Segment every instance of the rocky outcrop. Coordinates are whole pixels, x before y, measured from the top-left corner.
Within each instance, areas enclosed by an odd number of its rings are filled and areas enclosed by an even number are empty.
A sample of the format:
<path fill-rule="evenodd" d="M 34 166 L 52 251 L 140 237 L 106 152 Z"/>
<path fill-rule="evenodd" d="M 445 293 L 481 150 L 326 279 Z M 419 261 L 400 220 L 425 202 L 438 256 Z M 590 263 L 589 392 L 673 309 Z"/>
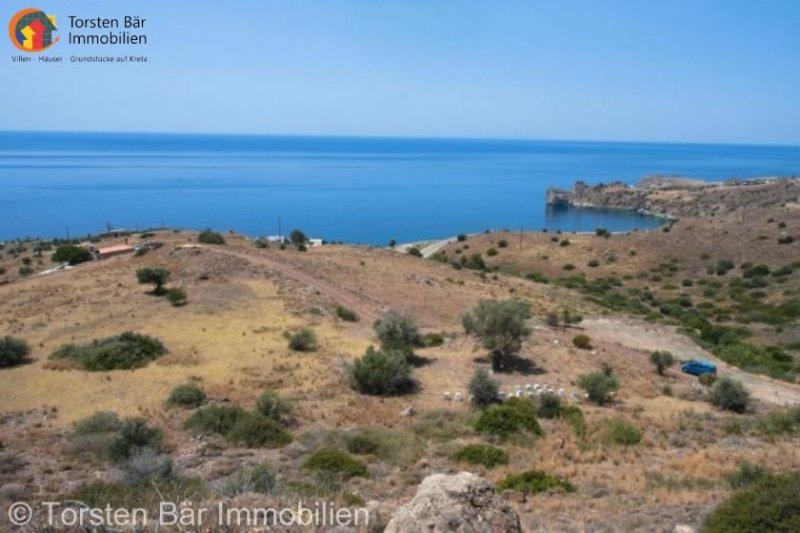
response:
<path fill-rule="evenodd" d="M 627 210 L 646 214 L 669 217 L 704 216 L 732 212 L 755 205 L 764 207 L 798 201 L 800 193 L 800 180 L 796 176 L 784 178 L 765 178 L 745 180 L 732 180 L 725 182 L 703 182 L 680 177 L 651 176 L 644 178 L 635 186 L 628 185 L 619 181 L 591 186 L 582 181 L 577 181 L 571 190 L 551 188 L 547 190 L 547 204 L 556 207 L 572 207 Z"/>
<path fill-rule="evenodd" d="M 484 478 L 468 472 L 463 472 L 454 475 L 436 474 L 427 477 L 422 481 L 414 498 L 408 504 L 396 509 L 384 533 L 415 533 L 422 531 L 433 533 L 455 532 L 466 533 L 510 533 L 521 532 L 519 517 L 496 492 L 492 484 Z"/>

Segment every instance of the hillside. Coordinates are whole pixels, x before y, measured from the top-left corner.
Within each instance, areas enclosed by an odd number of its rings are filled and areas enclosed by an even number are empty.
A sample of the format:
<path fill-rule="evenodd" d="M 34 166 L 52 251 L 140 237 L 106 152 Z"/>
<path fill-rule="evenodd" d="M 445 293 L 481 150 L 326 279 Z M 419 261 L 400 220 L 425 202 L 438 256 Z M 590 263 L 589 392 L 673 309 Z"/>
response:
<path fill-rule="evenodd" d="M 224 497 L 231 480 L 255 464 L 268 463 L 280 482 L 269 494 L 237 493 L 238 501 L 289 502 L 303 494 L 370 508 L 376 524 L 386 524 L 393 510 L 410 499 L 423 478 L 435 472 L 473 471 L 498 484 L 507 475 L 535 468 L 573 484 L 575 491 L 524 495 L 514 490 L 502 492 L 527 530 L 669 530 L 677 524 L 697 526 L 732 490 L 726 478 L 745 461 L 775 472 L 800 469 L 797 432 L 772 423 L 800 398 L 793 370 L 781 374 L 724 363 L 714 349 L 691 340 L 684 318 L 654 311 L 683 297 L 711 324 L 746 324 L 752 346 L 776 346 L 797 361 L 800 334 L 795 318 L 776 324 L 737 321 L 740 315 L 765 309 L 735 307 L 753 300 L 778 307 L 800 294 L 799 243 L 777 244 L 781 232 L 800 228 L 800 209 L 788 206 L 751 209 L 743 221 L 736 215 L 681 219 L 667 231 L 608 236 L 523 234 L 489 233 L 454 241 L 430 261 L 393 250 L 354 246 L 262 248 L 247 236 L 224 233 L 225 244 L 200 244 L 196 232 L 167 230 L 102 239 L 96 246 L 158 242 L 162 245 L 143 254 L 127 254 L 44 275 L 52 249 L 36 254 L 37 243 L 8 243 L 1 258 L 7 283 L 0 286 L 0 335 L 22 339 L 32 347 L 29 361 L 0 371 L 1 486 L 36 500 L 78 498 L 93 481 L 108 483 L 95 501 L 111 501 L 123 467 L 88 448 L 74 424 L 99 411 L 114 411 L 122 418 L 140 416 L 164 433 L 160 449 L 170 457 L 181 480 L 200 479 L 192 493 L 209 503 Z M 463 330 L 461 315 L 482 300 L 514 299 L 530 305 L 529 334 L 511 371 L 492 373 L 506 394 L 543 387 L 562 392 L 562 403 L 580 409 L 581 419 L 539 416 L 543 435 L 523 435 L 503 441 L 475 433 L 480 410 L 454 399 L 456 392 L 468 397 L 467 385 L 476 368 L 490 369 L 486 350 Z M 415 348 L 412 391 L 397 396 L 370 396 L 351 389 L 346 367 L 377 342 L 372 325 L 392 309 L 412 316 L 423 334 L 442 334 L 442 345 Z M 295 405 L 291 417 L 283 422 L 292 444 L 251 446 L 183 427 L 195 410 L 165 406 L 173 388 L 190 383 L 206 391 L 208 405 L 253 408 L 262 392 L 271 391 Z M 161 340 L 168 353 L 134 370 L 88 371 L 68 358 L 54 359 L 49 356 L 64 344 L 84 344 L 129 330 Z M 744 414 L 721 410 L 710 403 L 710 389 L 674 366 L 659 376 L 648 359 L 654 350 L 671 350 L 679 360 L 701 356 L 718 362 L 721 374 L 743 380 L 754 400 Z M 367 475 L 336 481 L 310 475 L 305 464 L 315 452 L 332 447 L 346 449 L 367 466 Z M 187 304 L 175 307 L 136 280 L 138 269 L 164 267 L 172 273 L 166 286 L 183 288 Z M 621 385 L 608 405 L 594 405 L 578 385 L 580 375 L 600 371 L 613 372 Z M 510 456 L 507 464 L 489 468 L 453 458 L 462 445 L 478 443 L 498 445 Z M 290 350 L 285 335 L 311 328 L 318 345 L 309 351 Z M 733 279 L 767 279 L 766 287 L 729 292 Z M 476 269 L 458 259 L 479 253 L 487 268 Z M 567 327 L 551 321 L 565 312 L 583 319 Z M 581 350 L 572 343 L 577 334 L 589 335 L 591 348 Z M 767 264 L 770 272 L 742 278 L 745 269 Z M 357 314 L 360 321 L 342 320 L 339 305 Z M 730 260 L 735 266 L 717 275 L 720 259 Z M 27 257 L 34 274 L 17 273 Z M 642 303 L 645 289 L 660 305 Z M 772 275 L 788 265 L 789 274 Z M 606 286 L 592 281 L 617 279 Z"/>

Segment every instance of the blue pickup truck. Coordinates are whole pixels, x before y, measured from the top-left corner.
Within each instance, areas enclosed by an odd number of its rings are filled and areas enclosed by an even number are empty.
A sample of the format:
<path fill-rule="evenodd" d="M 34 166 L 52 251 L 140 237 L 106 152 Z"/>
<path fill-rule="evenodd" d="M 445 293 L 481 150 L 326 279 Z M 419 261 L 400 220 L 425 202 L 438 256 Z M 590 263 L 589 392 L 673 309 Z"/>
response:
<path fill-rule="evenodd" d="M 707 361 L 698 359 L 694 359 L 681 364 L 681 368 L 684 373 L 699 376 L 706 374 L 716 374 L 717 370 L 716 365 Z"/>

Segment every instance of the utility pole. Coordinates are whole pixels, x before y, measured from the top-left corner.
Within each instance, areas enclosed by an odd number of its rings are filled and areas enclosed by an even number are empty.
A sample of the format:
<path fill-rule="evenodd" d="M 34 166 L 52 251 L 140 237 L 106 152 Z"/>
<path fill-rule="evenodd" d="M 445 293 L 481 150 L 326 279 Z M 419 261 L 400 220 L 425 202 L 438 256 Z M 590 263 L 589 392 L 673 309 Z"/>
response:
<path fill-rule="evenodd" d="M 280 215 L 278 218 L 278 236 L 280 241 L 282 242 L 282 223 Z"/>
<path fill-rule="evenodd" d="M 523 227 L 521 224 L 520 231 L 520 241 L 519 246 L 520 250 L 522 250 L 523 244 Z"/>
<path fill-rule="evenodd" d="M 69 242 L 70 239 L 70 234 L 69 227 L 67 226 L 65 227 L 66 231 L 66 237 Z"/>

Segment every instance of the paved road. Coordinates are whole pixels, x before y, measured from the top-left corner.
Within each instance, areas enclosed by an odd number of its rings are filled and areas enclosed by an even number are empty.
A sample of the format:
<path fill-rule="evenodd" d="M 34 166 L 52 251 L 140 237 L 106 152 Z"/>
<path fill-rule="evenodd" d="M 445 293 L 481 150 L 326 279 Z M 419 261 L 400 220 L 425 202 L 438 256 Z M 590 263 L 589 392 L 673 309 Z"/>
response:
<path fill-rule="evenodd" d="M 718 375 L 727 375 L 742 382 L 753 397 L 766 402 L 779 405 L 793 405 L 800 404 L 800 386 L 771 378 L 763 375 L 746 372 L 719 359 L 693 342 L 690 338 L 676 332 L 674 328 L 623 318 L 598 318 L 584 320 L 581 325 L 590 337 L 600 339 L 649 352 L 659 350 L 671 351 L 679 359 L 702 358 L 713 362 L 718 366 Z"/>

